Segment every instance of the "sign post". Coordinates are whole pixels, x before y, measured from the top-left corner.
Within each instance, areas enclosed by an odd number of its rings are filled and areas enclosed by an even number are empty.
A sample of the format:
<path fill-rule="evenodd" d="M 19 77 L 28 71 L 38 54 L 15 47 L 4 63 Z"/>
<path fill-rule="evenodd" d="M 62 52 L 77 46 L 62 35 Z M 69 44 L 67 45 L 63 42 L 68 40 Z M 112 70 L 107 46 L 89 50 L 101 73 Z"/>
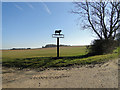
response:
<path fill-rule="evenodd" d="M 52 34 L 53 39 L 54 38 L 57 38 L 57 58 L 59 58 L 59 38 L 64 38 L 64 35 L 62 34 L 60 34 L 62 30 L 55 30 L 55 34 Z"/>
<path fill-rule="evenodd" d="M 57 57 L 59 57 L 59 38 L 57 36 Z"/>

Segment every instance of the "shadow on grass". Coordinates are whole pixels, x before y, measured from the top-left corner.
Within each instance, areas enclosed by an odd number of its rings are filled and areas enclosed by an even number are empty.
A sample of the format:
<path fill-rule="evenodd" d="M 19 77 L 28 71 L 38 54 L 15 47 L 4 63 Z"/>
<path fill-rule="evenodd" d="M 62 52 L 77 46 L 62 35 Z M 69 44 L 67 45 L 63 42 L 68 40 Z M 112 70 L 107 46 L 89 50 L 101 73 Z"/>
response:
<path fill-rule="evenodd" d="M 85 55 L 75 56 L 71 56 L 59 57 L 51 57 L 51 58 L 56 60 L 57 59 L 77 59 L 86 58 L 91 56 L 95 56 L 93 55 L 87 54 Z"/>
<path fill-rule="evenodd" d="M 95 64 L 97 62 L 91 62 L 83 60 L 84 61 L 80 61 L 81 59 L 86 58 L 93 56 L 94 55 L 90 55 L 86 54 L 87 55 L 73 56 L 59 57 L 60 58 L 56 57 L 37 57 L 31 58 L 17 59 L 12 60 L 8 61 L 4 61 L 2 64 L 2 66 L 9 67 L 9 68 L 11 67 L 23 69 L 26 68 L 30 68 L 34 69 L 38 68 L 42 70 L 47 69 L 45 68 L 56 67 L 68 67 L 76 64 L 77 65 L 91 64 L 91 63 Z M 78 63 L 77 59 L 79 59 L 79 61 Z M 74 61 L 75 59 L 76 59 L 76 61 Z"/>

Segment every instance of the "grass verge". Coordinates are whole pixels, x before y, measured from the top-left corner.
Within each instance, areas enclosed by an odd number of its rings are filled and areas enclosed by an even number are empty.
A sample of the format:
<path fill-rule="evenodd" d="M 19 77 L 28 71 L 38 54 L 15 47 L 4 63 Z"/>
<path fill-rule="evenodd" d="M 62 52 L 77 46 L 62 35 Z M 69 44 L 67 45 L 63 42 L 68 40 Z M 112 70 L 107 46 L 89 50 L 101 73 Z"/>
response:
<path fill-rule="evenodd" d="M 112 53 L 114 54 L 99 55 L 95 56 L 83 57 L 85 56 L 81 57 L 77 56 L 78 57 L 62 57 L 58 59 L 57 58 L 47 57 L 43 57 L 29 58 L 19 59 L 15 59 L 8 61 L 4 61 L 2 64 L 2 66 L 9 67 L 22 68 L 20 69 L 27 68 L 43 68 L 58 67 L 64 67 L 74 65 L 76 64 L 77 65 L 93 64 L 97 64 L 107 62 L 105 61 L 111 60 L 117 58 L 118 58 L 118 53 Z"/>

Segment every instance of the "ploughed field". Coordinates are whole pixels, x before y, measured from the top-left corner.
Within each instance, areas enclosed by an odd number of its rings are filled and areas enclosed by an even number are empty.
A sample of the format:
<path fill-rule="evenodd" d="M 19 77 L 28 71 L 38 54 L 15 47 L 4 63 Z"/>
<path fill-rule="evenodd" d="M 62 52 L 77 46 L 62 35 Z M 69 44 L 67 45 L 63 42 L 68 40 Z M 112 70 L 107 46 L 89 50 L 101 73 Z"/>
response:
<path fill-rule="evenodd" d="M 43 48 L 39 49 L 23 50 L 3 50 L 2 53 L 2 65 L 8 67 L 25 68 L 40 68 L 44 69 L 42 68 L 55 67 L 64 67 L 74 65 L 78 64 L 77 65 L 93 64 L 97 64 L 102 63 L 109 60 L 116 58 L 118 58 L 118 48 L 111 54 L 102 55 L 90 56 L 87 55 L 86 48 L 85 46 L 72 46 L 70 47 L 60 47 L 60 58 L 56 58 L 56 48 Z"/>

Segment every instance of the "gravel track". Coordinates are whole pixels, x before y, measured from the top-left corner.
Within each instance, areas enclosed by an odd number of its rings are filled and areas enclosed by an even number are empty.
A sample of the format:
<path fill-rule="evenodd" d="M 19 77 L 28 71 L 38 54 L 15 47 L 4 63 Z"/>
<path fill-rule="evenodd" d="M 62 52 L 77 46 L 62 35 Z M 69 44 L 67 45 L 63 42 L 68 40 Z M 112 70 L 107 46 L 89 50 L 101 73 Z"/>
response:
<path fill-rule="evenodd" d="M 118 59 L 114 59 L 116 60 L 111 60 L 103 64 L 92 65 L 80 66 L 68 67 L 61 69 L 58 70 L 58 67 L 57 69 L 53 68 L 42 71 L 36 70 L 19 70 L 11 68 L 7 68 L 3 67 L 2 70 L 3 70 L 2 75 L 2 87 L 5 88 L 118 88 Z"/>

